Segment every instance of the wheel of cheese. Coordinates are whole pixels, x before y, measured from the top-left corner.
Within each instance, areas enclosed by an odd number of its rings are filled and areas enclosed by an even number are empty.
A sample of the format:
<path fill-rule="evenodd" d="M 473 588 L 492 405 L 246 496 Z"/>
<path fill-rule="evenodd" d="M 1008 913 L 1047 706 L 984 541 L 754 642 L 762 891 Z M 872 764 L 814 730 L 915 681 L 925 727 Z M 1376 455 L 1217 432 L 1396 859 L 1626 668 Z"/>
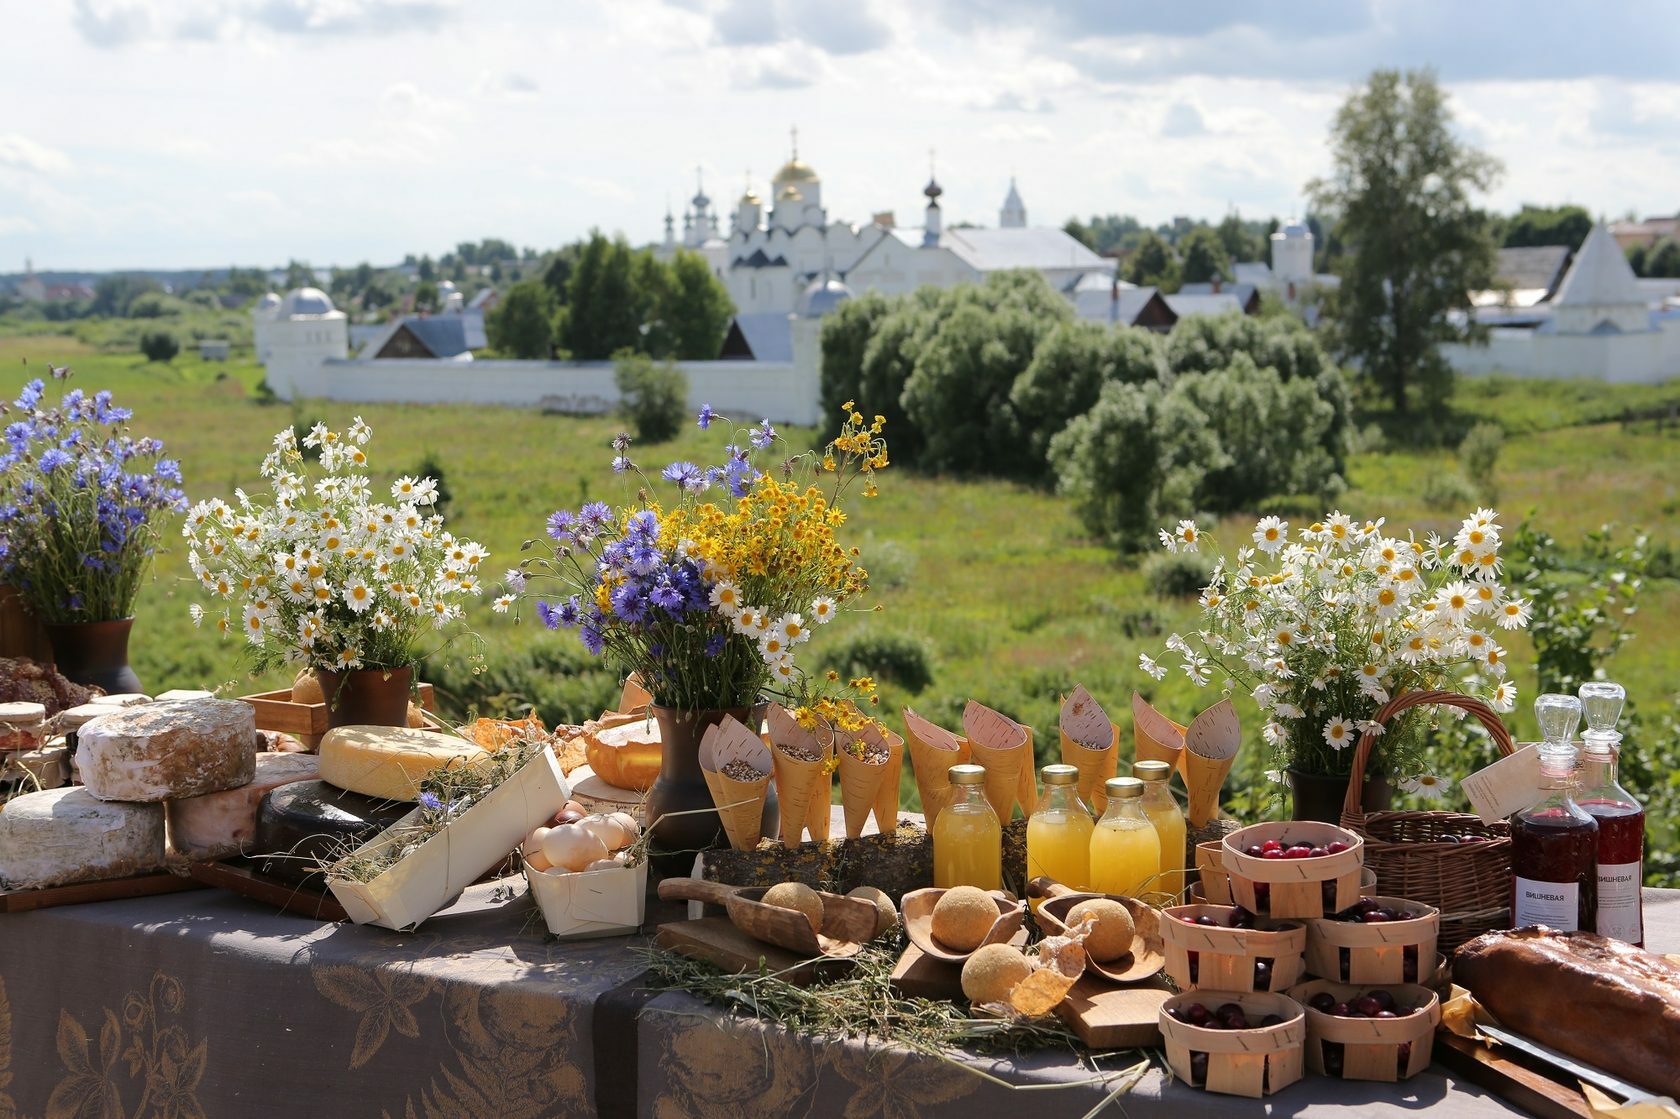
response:
<path fill-rule="evenodd" d="M 0 884 L 14 888 L 34 888 L 127 877 L 156 870 L 164 865 L 164 810 L 161 804 L 115 803 L 98 800 L 84 787 L 66 787 L 14 796 L 0 813 Z"/>
<path fill-rule="evenodd" d="M 473 764 L 489 756 L 481 747 L 460 737 L 426 730 L 380 726 L 350 726 L 332 729 L 321 739 L 320 750 L 320 778 L 342 789 L 385 800 L 413 801 L 418 798 L 421 781 L 430 773 L 444 766 Z"/>
<path fill-rule="evenodd" d="M 339 789 L 321 780 L 288 783 L 266 793 L 259 805 L 253 850 L 264 857 L 256 860 L 260 871 L 288 883 L 320 885 L 319 861 L 328 861 L 357 847 L 413 810 L 409 803 L 384 801 Z"/>
<path fill-rule="evenodd" d="M 94 796 L 109 801 L 152 802 L 195 797 L 250 783 L 254 772 L 255 746 L 254 712 L 250 705 L 238 700 L 203 699 L 137 705 L 99 716 L 79 727 L 77 753 L 82 781 Z"/>
<path fill-rule="evenodd" d="M 268 792 L 290 783 L 314 780 L 318 777 L 318 757 L 303 753 L 257 753 L 254 777 L 248 785 L 191 798 L 169 801 L 166 805 L 169 847 L 174 852 L 191 859 L 217 859 L 241 853 L 252 844 L 261 801 Z"/>

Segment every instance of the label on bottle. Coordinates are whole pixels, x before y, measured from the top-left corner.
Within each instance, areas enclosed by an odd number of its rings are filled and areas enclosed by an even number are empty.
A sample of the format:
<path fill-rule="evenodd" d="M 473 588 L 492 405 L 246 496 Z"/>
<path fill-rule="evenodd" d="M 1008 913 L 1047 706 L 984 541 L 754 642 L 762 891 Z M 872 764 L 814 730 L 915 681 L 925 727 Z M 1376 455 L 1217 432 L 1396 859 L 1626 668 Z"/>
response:
<path fill-rule="evenodd" d="M 1642 942 L 1642 901 L 1641 897 L 1642 861 L 1620 864 L 1599 864 L 1597 868 L 1598 884 L 1597 933 L 1601 935 L 1637 944 Z"/>
<path fill-rule="evenodd" d="M 1546 795 L 1541 786 L 1540 758 L 1537 748 L 1530 744 L 1463 779 L 1460 786 L 1474 810 L 1485 823 L 1493 823 L 1536 805 Z"/>
<path fill-rule="evenodd" d="M 1517 877 L 1515 881 L 1515 902 L 1512 926 L 1518 928 L 1531 925 L 1545 925 L 1555 930 L 1567 932 L 1577 931 L 1579 916 L 1579 884 L 1575 882 L 1562 883 L 1533 880 Z"/>

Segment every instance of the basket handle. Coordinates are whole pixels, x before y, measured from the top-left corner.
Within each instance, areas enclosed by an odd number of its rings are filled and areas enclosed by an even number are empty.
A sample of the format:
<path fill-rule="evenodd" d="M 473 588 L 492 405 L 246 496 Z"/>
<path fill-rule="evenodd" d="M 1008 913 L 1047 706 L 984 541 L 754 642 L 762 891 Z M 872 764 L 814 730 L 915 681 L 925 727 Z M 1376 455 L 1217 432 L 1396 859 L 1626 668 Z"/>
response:
<path fill-rule="evenodd" d="M 1512 735 L 1496 711 L 1487 703 L 1477 698 L 1443 690 L 1421 690 L 1404 693 L 1395 697 L 1378 709 L 1372 717 L 1373 723 L 1384 724 L 1395 715 L 1412 707 L 1427 705 L 1455 707 L 1475 716 L 1489 732 L 1501 756 L 1507 756 L 1516 751 Z M 1358 739 L 1343 808 L 1343 818 L 1361 818 L 1365 772 L 1378 735 L 1367 729 Z"/>

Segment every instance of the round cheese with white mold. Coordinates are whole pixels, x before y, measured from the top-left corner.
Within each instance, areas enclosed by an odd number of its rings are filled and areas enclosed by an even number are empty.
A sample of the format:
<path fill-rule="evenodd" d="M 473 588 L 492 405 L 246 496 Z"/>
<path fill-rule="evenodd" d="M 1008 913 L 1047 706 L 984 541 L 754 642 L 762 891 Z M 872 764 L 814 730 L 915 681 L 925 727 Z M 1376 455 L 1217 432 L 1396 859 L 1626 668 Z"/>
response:
<path fill-rule="evenodd" d="M 161 869 L 164 864 L 165 813 L 161 804 L 116 803 L 99 800 L 83 787 L 65 787 L 24 794 L 11 799 L 0 813 L 0 883 L 11 888 L 36 888 L 128 877 Z"/>
<path fill-rule="evenodd" d="M 242 701 L 210 699 L 139 705 L 98 716 L 78 728 L 77 761 L 83 783 L 94 796 L 107 801 L 150 802 L 188 798 L 248 784 L 255 773 L 255 710 Z"/>

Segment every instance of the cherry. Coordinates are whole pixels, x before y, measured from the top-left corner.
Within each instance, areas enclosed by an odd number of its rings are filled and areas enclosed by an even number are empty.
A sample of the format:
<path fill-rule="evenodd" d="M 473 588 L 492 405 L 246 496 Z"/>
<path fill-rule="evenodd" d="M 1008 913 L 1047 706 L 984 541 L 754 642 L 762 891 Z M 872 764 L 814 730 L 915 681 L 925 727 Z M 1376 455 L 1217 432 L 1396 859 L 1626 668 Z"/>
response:
<path fill-rule="evenodd" d="M 1201 914 L 1192 919 L 1194 924 L 1207 927 L 1221 927 L 1219 921 L 1211 915 L 1205 914 Z"/>
<path fill-rule="evenodd" d="M 1401 1016 L 1394 1011 L 1390 1010 L 1379 1010 L 1375 1014 L 1367 1016 L 1379 1019 L 1394 1019 Z"/>
<path fill-rule="evenodd" d="M 1438 842 L 1445 843 L 1450 843 L 1457 844 L 1463 842 L 1462 838 L 1455 834 L 1445 834 L 1438 837 Z"/>
<path fill-rule="evenodd" d="M 1343 1017 L 1347 1017 L 1352 1016 L 1352 1012 L 1348 1003 L 1337 1001 L 1329 1012 L 1336 1016 Z"/>
<path fill-rule="evenodd" d="M 1365 995 L 1357 998 L 1349 1006 L 1360 1016 L 1369 1018 L 1374 1016 L 1383 1009 L 1378 1001 L 1372 995 Z"/>
<path fill-rule="evenodd" d="M 1308 857 L 1315 858 L 1319 858 L 1327 856 L 1328 850 L 1322 847 L 1312 847 L 1309 852 Z"/>
<path fill-rule="evenodd" d="M 1311 848 L 1306 846 L 1295 846 L 1289 848 L 1283 853 L 1283 857 L 1287 859 L 1301 859 L 1309 857 L 1311 853 Z"/>
<path fill-rule="evenodd" d="M 1204 1052 L 1191 1052 L 1190 1057 L 1191 1080 L 1193 1087 L 1202 1087 L 1206 1083 L 1208 1068 L 1208 1054 Z"/>
<path fill-rule="evenodd" d="M 1256 844 L 1247 847 L 1244 853 L 1250 857 L 1257 858 L 1263 857 L 1265 849 L 1261 846 Z"/>
<path fill-rule="evenodd" d="M 1274 847 L 1267 849 L 1262 853 L 1262 857 L 1266 859 L 1282 859 L 1288 857 L 1282 849 Z"/>
<path fill-rule="evenodd" d="M 1368 997 L 1374 1000 L 1381 1010 L 1394 1010 L 1396 1005 L 1393 995 L 1387 990 L 1378 989 L 1369 992 Z"/>
<path fill-rule="evenodd" d="M 1349 845 L 1342 841 L 1336 840 L 1325 845 L 1324 850 L 1329 855 L 1333 855 L 1341 853 L 1349 849 Z"/>
<path fill-rule="evenodd" d="M 1232 1030 L 1245 1030 L 1250 1028 L 1250 1024 L 1247 1020 L 1246 1015 L 1240 1011 L 1229 1017 L 1222 1019 L 1225 1028 Z"/>
<path fill-rule="evenodd" d="M 1336 1004 L 1335 996 L 1326 991 L 1320 991 L 1312 996 L 1308 1005 L 1313 1009 L 1322 1013 L 1332 1013 Z"/>
<path fill-rule="evenodd" d="M 1257 990 L 1270 990 L 1273 968 L 1272 960 L 1264 958 L 1255 960 L 1254 969 L 1254 985 Z"/>
<path fill-rule="evenodd" d="M 1263 1028 L 1282 1024 L 1284 1020 L 1280 1015 L 1274 1014 L 1265 1016 L 1258 1025 Z"/>
<path fill-rule="evenodd" d="M 1260 845 L 1262 850 L 1279 850 L 1283 848 L 1283 844 L 1278 839 L 1267 839 Z"/>
<path fill-rule="evenodd" d="M 1253 928 L 1256 915 L 1239 906 L 1232 911 L 1230 927 L 1234 928 L 1245 929 Z"/>
<path fill-rule="evenodd" d="M 1215 1012 L 1215 1016 L 1223 1020 L 1225 1020 L 1233 1016 L 1240 1016 L 1244 1014 L 1243 1009 L 1240 1004 L 1232 1003 L 1221 1004 Z"/>
<path fill-rule="evenodd" d="M 1184 1015 L 1184 1020 L 1189 1024 L 1197 1026 L 1205 1026 L 1211 1017 L 1205 1006 L 1199 1003 L 1193 1003 L 1185 1007 L 1181 1008 Z"/>
<path fill-rule="evenodd" d="M 1361 917 L 1362 923 L 1382 923 L 1386 922 L 1390 919 L 1387 912 L 1380 909 L 1372 909 L 1364 912 Z"/>
<path fill-rule="evenodd" d="M 1410 1042 L 1403 1042 L 1397 1048 L 1397 1077 L 1404 1077 L 1411 1058 L 1412 1046 Z"/>

